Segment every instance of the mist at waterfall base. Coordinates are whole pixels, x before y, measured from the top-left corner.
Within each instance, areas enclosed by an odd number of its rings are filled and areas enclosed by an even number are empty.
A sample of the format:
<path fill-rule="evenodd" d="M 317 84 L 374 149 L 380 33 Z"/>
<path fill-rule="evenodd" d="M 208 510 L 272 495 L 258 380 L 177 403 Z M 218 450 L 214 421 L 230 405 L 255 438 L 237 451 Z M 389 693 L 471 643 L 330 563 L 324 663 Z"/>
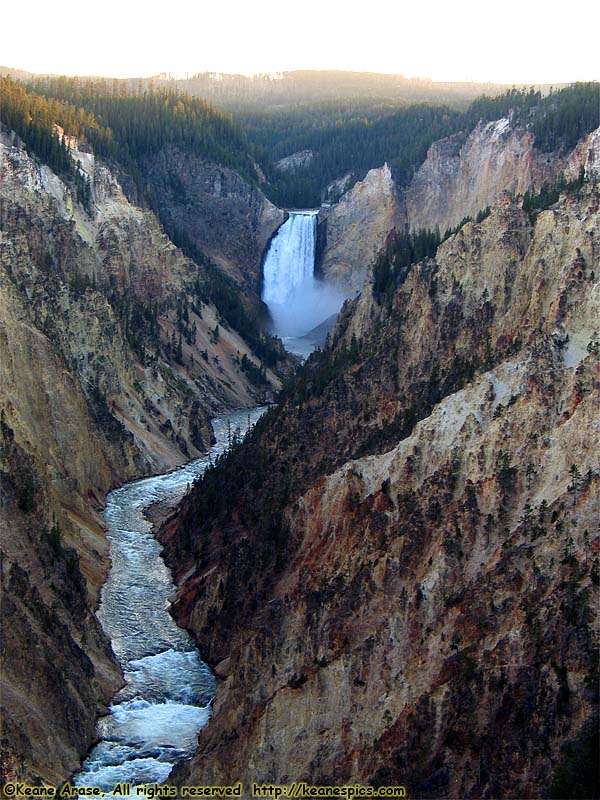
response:
<path fill-rule="evenodd" d="M 263 267 L 263 286 L 262 299 L 268 307 L 273 321 L 273 333 L 281 338 L 288 349 L 304 356 L 319 343 L 311 333 L 340 310 L 346 295 L 334 286 L 314 277 L 317 218 L 316 212 L 292 212 L 271 242 Z"/>

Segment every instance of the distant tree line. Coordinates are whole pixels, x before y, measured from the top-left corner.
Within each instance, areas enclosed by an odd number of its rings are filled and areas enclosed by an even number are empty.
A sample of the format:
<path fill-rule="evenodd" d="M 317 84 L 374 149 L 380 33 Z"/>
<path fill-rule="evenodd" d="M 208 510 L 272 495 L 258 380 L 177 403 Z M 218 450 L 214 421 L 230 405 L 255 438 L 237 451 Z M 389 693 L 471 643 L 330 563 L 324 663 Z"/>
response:
<path fill-rule="evenodd" d="M 173 88 L 208 99 L 214 104 L 236 114 L 259 109 L 288 110 L 292 108 L 313 109 L 316 105 L 335 104 L 340 108 L 396 108 L 400 106 L 423 102 L 449 104 L 456 108 L 466 108 L 471 101 L 484 93 L 497 94 L 505 91 L 505 85 L 485 83 L 435 82 L 426 78 L 406 78 L 401 75 L 330 70 L 298 70 L 272 74 L 264 73 L 250 76 L 209 72 L 199 73 L 183 79 L 162 75 L 141 81 L 142 85 Z M 126 81 L 129 86 L 138 85 L 139 81 Z"/>
<path fill-rule="evenodd" d="M 319 205 L 324 187 L 339 177 L 351 172 L 354 180 L 362 178 L 369 169 L 388 163 L 398 184 L 406 184 L 426 158 L 427 150 L 434 141 L 461 132 L 468 134 L 480 122 L 484 123 L 507 117 L 513 125 L 528 128 L 535 136 L 534 146 L 544 152 L 572 148 L 579 139 L 600 125 L 600 84 L 593 82 L 575 84 L 545 96 L 533 89 L 512 89 L 501 95 L 480 97 L 460 112 L 447 105 L 414 105 L 397 109 L 366 107 L 353 113 L 336 105 L 317 105 L 313 108 L 278 113 L 274 111 L 243 113 L 240 117 L 256 158 L 261 164 L 269 180 L 271 197 L 279 206 L 310 207 Z M 302 150 L 313 150 L 314 158 L 305 167 L 286 172 L 276 169 L 276 162 L 285 156 Z"/>

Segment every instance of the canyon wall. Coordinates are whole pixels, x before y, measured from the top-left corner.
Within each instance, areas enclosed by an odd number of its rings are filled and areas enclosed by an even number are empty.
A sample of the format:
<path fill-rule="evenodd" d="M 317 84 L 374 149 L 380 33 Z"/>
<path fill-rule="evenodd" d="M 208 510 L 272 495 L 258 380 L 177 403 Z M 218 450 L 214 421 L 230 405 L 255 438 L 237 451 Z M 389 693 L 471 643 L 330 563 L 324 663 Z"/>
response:
<path fill-rule="evenodd" d="M 204 273 L 167 238 L 153 211 L 130 204 L 114 171 L 88 152 L 73 152 L 91 183 L 90 208 L 84 208 L 60 177 L 28 155 L 14 136 L 4 130 L 0 142 L 0 447 L 3 659 L 2 668 L 2 765 L 8 776 L 59 783 L 77 767 L 95 735 L 96 716 L 120 684 L 121 677 L 109 645 L 93 613 L 108 569 L 108 546 L 103 533 L 101 509 L 106 491 L 130 478 L 171 468 L 203 452 L 212 440 L 210 417 L 224 410 L 254 405 L 279 388 L 279 379 L 270 369 L 259 375 L 259 360 L 238 333 L 224 323 L 213 304 L 200 301 L 194 287 Z M 256 373 L 241 368 L 244 355 Z"/>
<path fill-rule="evenodd" d="M 330 208 L 321 209 L 319 213 L 319 226 L 325 229 L 325 244 L 320 260 L 320 271 L 327 280 L 342 286 L 350 293 L 360 290 L 367 270 L 377 252 L 383 245 L 390 230 L 404 223 L 403 208 L 389 168 L 386 164 L 383 168 L 370 170 L 363 181 L 358 182 Z"/>
<path fill-rule="evenodd" d="M 324 276 L 344 287 L 350 294 L 360 288 L 374 253 L 383 247 L 387 235 L 393 227 L 414 229 L 439 229 L 442 234 L 460 223 L 465 216 L 475 217 L 494 202 L 502 190 L 521 195 L 534 188 L 539 190 L 544 182 L 553 182 L 562 172 L 568 180 L 576 179 L 582 166 L 588 177 L 598 172 L 600 159 L 600 131 L 593 132 L 569 154 L 543 153 L 535 149 L 533 135 L 521 129 L 513 129 L 506 118 L 486 124 L 480 124 L 469 134 L 459 133 L 431 144 L 424 162 L 406 187 L 395 187 L 388 165 L 370 171 L 365 179 L 343 195 L 338 203 L 321 211 L 320 218 L 326 230 L 326 245 L 322 258 L 322 269 Z"/>
<path fill-rule="evenodd" d="M 410 229 L 424 228 L 446 230 L 455 226 L 466 216 L 475 218 L 478 212 L 491 205 L 502 191 L 509 191 L 514 194 L 523 194 L 534 187 L 539 190 L 544 182 L 553 182 L 563 171 L 568 179 L 576 178 L 582 165 L 589 174 L 598 158 L 598 131 L 594 132 L 577 146 L 572 154 L 544 153 L 534 148 L 534 135 L 521 129 L 513 129 L 507 118 L 485 124 L 480 123 L 466 138 L 462 133 L 434 143 L 429 149 L 426 160 L 417 172 L 404 193 L 406 208 L 406 221 Z"/>
<path fill-rule="evenodd" d="M 262 254 L 271 236 L 284 221 L 284 212 L 273 205 L 260 190 L 229 168 L 207 162 L 175 147 L 168 147 L 144 159 L 141 166 L 157 208 L 164 223 L 185 234 L 226 272 L 255 293 L 258 289 Z"/>
<path fill-rule="evenodd" d="M 407 785 L 410 797 L 531 797 L 546 794 L 555 775 L 568 768 L 567 742 L 576 754 L 591 752 L 597 708 L 596 640 L 600 542 L 595 526 L 600 485 L 598 356 L 600 195 L 589 185 L 538 216 L 535 227 L 509 193 L 500 196 L 486 221 L 467 224 L 440 247 L 436 257 L 411 268 L 388 307 L 372 294 L 370 280 L 360 300 L 347 303 L 336 330 L 334 348 L 317 357 L 250 438 L 195 490 L 160 534 L 180 582 L 177 618 L 192 630 L 203 653 L 221 678 L 210 725 L 202 732 L 197 756 L 174 772 L 174 783 L 289 782 Z"/>

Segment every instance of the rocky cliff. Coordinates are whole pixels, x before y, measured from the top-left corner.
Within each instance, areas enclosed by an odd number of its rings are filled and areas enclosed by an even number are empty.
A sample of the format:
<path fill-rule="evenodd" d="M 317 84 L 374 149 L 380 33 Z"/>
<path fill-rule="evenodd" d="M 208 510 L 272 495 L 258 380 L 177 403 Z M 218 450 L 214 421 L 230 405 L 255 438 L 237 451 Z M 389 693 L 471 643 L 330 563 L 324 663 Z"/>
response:
<path fill-rule="evenodd" d="M 146 158 L 141 166 L 155 204 L 165 224 L 188 237 L 223 269 L 255 293 L 258 289 L 262 254 L 269 239 L 284 220 L 284 212 L 271 204 L 258 187 L 252 185 L 231 169 L 208 162 L 170 146 Z"/>
<path fill-rule="evenodd" d="M 439 229 L 442 233 L 459 224 L 466 215 L 475 218 L 478 213 L 494 203 L 501 192 L 508 191 L 514 194 L 522 194 L 534 188 L 538 191 L 544 182 L 552 182 L 562 174 L 569 180 L 576 178 L 581 168 L 589 175 L 598 171 L 600 130 L 595 131 L 579 143 L 571 153 L 543 153 L 535 149 L 533 135 L 521 129 L 513 129 L 506 118 L 486 124 L 479 124 L 470 134 L 460 133 L 434 143 L 429 149 L 426 159 L 407 187 L 395 187 L 388 166 L 369 172 L 364 181 L 345 193 L 336 205 L 322 211 L 320 217 L 325 228 L 327 242 L 322 259 L 322 271 L 327 278 L 345 287 L 350 293 L 360 288 L 373 254 L 383 247 L 387 234 L 394 227 Z"/>
<path fill-rule="evenodd" d="M 221 678 L 210 726 L 202 732 L 198 754 L 174 774 L 177 783 L 274 782 L 404 784 L 412 797 L 534 797 L 548 792 L 552 780 L 585 780 L 586 753 L 593 753 L 593 722 L 597 717 L 598 541 L 596 527 L 600 482 L 598 357 L 600 196 L 590 186 L 539 215 L 534 227 L 512 196 L 502 195 L 485 222 L 467 224 L 439 248 L 436 258 L 414 266 L 399 284 L 390 306 L 383 305 L 368 286 L 360 300 L 346 304 L 333 349 L 313 358 L 281 405 L 262 420 L 253 436 L 199 486 L 161 533 L 180 582 L 177 618 L 192 631 Z M 569 774 L 569 763 L 582 764 L 581 775 Z"/>
<path fill-rule="evenodd" d="M 153 212 L 129 203 L 114 172 L 90 153 L 73 152 L 91 183 L 91 203 L 86 209 L 60 177 L 28 155 L 15 138 L 4 131 L 0 144 L 0 446 L 3 658 L 2 671 L 2 762 L 7 774 L 31 780 L 37 777 L 56 783 L 74 770 L 94 737 L 96 715 L 118 686 L 121 678 L 110 649 L 93 613 L 108 566 L 108 550 L 99 514 L 106 491 L 129 478 L 170 468 L 202 452 L 211 441 L 210 417 L 221 410 L 254 405 L 280 385 L 271 370 L 259 370 L 260 362 L 240 335 L 224 322 L 214 305 L 198 296 L 204 272 L 169 241 Z"/>
<path fill-rule="evenodd" d="M 319 212 L 319 226 L 325 229 L 325 244 L 320 262 L 320 270 L 327 280 L 342 286 L 350 293 L 360 290 L 367 270 L 377 252 L 383 245 L 390 230 L 404 223 L 402 206 L 389 168 L 386 164 L 383 168 L 370 170 L 363 181 L 357 183 L 339 199 L 336 204 Z"/>
<path fill-rule="evenodd" d="M 507 118 L 483 125 L 479 124 L 468 136 L 461 134 L 434 143 L 428 151 L 427 158 L 405 190 L 406 222 L 410 228 L 439 228 L 442 232 L 457 225 L 466 215 L 475 218 L 478 212 L 491 205 L 502 191 L 507 190 L 514 194 L 523 194 L 534 187 L 538 190 L 544 182 L 552 182 L 563 172 L 571 179 L 576 177 L 581 165 L 589 172 L 597 155 L 598 130 L 581 142 L 572 154 L 544 153 L 534 148 L 534 138 L 532 134 L 521 129 L 513 129 Z"/>

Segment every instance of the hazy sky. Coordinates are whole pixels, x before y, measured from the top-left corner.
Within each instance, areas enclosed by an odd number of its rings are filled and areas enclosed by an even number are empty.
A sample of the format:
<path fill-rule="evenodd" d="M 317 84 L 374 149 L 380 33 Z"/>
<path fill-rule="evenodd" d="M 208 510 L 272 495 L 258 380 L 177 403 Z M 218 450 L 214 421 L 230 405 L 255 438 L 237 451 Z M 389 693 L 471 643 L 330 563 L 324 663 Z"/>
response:
<path fill-rule="evenodd" d="M 25 4 L 6 1 L 0 15 L 0 64 L 38 72 L 117 76 L 145 76 L 165 71 L 180 74 L 208 71 L 255 73 L 297 69 L 340 69 L 397 73 L 407 76 L 427 76 L 437 80 L 467 80 L 528 83 L 595 79 L 600 77 L 597 34 L 600 29 L 600 4 L 594 0 L 566 3 L 530 0 L 459 0 L 442 2 L 390 0 L 306 0 L 294 3 L 289 0 L 130 0 L 106 0 L 102 2 L 33 0 Z"/>

